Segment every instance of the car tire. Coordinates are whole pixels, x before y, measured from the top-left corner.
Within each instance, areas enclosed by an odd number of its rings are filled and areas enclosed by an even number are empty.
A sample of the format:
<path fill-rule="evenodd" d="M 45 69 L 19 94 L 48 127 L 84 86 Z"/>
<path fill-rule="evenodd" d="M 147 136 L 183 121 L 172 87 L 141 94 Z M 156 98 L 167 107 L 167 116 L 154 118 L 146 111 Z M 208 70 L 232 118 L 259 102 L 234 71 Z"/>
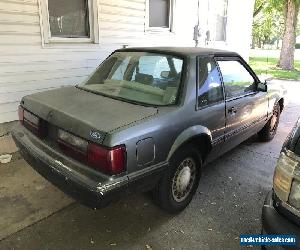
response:
<path fill-rule="evenodd" d="M 192 199 L 198 187 L 201 174 L 202 163 L 201 156 L 193 145 L 188 145 L 183 147 L 176 151 L 174 155 L 171 157 L 169 167 L 160 181 L 154 190 L 153 194 L 155 202 L 163 209 L 171 213 L 177 213 L 181 211 L 188 206 Z"/>
<path fill-rule="evenodd" d="M 273 114 L 272 116 L 267 123 L 263 128 L 261 131 L 259 131 L 258 135 L 261 141 L 268 142 L 266 141 L 271 141 L 274 137 L 277 131 L 278 126 L 279 122 L 280 114 L 281 112 L 279 103 L 276 103 L 276 104 L 273 109 Z"/>

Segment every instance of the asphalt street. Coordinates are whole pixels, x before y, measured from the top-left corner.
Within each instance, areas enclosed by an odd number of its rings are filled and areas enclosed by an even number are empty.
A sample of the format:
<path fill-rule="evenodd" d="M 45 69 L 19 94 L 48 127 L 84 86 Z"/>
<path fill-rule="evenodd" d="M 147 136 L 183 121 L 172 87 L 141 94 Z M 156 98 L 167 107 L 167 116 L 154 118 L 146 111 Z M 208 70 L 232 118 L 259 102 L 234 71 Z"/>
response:
<path fill-rule="evenodd" d="M 239 234 L 259 234 L 261 230 L 261 210 L 265 197 L 272 187 L 273 172 L 282 144 L 300 114 L 300 101 L 298 97 L 300 82 L 283 82 L 289 89 L 290 102 L 282 114 L 278 133 L 272 142 L 266 143 L 259 142 L 255 136 L 207 166 L 204 170 L 196 195 L 188 208 L 176 216 L 167 214 L 155 206 L 148 194 L 142 194 L 129 196 L 101 210 L 92 210 L 72 201 L 47 215 L 46 217 L 20 228 L 0 241 L 0 249 L 131 249 L 243 249 L 239 244 Z M 44 206 L 55 204 L 55 196 L 50 196 L 42 199 Z M 25 164 L 22 160 L 18 164 Z"/>

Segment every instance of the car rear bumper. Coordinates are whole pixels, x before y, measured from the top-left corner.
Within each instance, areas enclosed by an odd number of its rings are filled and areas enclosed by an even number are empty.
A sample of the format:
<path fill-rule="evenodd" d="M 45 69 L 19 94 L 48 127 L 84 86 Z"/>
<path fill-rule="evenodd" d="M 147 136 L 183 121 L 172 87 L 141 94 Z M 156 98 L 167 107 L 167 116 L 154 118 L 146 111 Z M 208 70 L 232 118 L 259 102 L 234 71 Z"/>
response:
<path fill-rule="evenodd" d="M 273 196 L 272 198 L 273 191 L 270 191 L 266 197 L 262 211 L 262 232 L 263 234 L 280 235 L 286 234 L 287 235 L 295 235 L 299 241 L 300 237 L 300 227 L 284 216 L 277 211 L 273 205 Z M 269 248 L 272 249 L 285 249 L 286 248 L 281 247 L 275 247 L 273 246 Z M 298 247 L 286 247 L 287 250 L 288 249 L 299 249 L 299 245 Z"/>
<path fill-rule="evenodd" d="M 41 175 L 64 192 L 86 206 L 93 208 L 100 208 L 106 206 L 111 202 L 117 200 L 126 194 L 135 191 L 144 191 L 145 186 L 150 188 L 155 185 L 161 174 L 162 167 L 156 168 L 151 172 L 136 174 L 130 179 L 129 175 L 117 176 L 106 176 L 86 167 L 79 163 L 57 152 L 46 145 L 20 125 L 19 125 L 13 130 L 12 135 L 19 149 L 21 154 L 31 167 L 37 171 Z"/>

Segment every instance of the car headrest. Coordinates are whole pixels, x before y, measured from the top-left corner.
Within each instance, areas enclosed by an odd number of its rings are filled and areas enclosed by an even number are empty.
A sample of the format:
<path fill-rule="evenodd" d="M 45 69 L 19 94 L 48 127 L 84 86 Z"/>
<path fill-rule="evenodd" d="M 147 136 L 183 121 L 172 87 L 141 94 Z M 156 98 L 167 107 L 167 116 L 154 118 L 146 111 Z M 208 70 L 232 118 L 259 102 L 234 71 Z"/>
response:
<path fill-rule="evenodd" d="M 136 73 L 135 77 L 135 81 L 140 83 L 147 84 L 152 84 L 154 79 L 152 75 L 140 73 Z"/>

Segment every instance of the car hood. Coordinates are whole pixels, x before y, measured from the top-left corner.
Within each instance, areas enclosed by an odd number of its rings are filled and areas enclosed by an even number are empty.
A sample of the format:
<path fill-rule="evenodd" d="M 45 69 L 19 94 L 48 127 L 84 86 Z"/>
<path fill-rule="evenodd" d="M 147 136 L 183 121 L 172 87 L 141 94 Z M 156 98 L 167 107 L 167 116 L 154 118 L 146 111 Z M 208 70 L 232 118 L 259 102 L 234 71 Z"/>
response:
<path fill-rule="evenodd" d="M 22 101 L 23 107 L 52 124 L 89 140 L 96 140 L 99 144 L 99 138 L 92 138 L 91 133 L 96 132 L 101 135 L 105 135 L 109 133 L 113 133 L 114 130 L 157 114 L 157 108 L 153 107 L 147 107 L 133 104 L 103 96 L 92 93 L 72 86 L 73 87 L 66 87 L 34 94 L 24 97 Z M 104 139 L 105 136 L 100 136 Z"/>

